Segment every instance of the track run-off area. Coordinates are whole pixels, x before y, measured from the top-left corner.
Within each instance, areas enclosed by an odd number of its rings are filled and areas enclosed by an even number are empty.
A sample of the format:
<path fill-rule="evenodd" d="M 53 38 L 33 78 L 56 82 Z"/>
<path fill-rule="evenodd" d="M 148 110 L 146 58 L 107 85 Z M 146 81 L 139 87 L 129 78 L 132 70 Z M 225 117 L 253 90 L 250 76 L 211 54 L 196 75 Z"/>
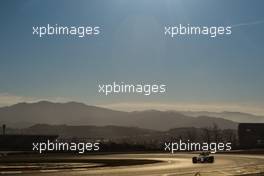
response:
<path fill-rule="evenodd" d="M 106 175 L 113 176 L 172 176 L 176 175 L 197 176 L 208 176 L 249 175 L 264 175 L 264 155 L 229 154 L 215 154 L 215 162 L 212 164 L 192 164 L 192 157 L 198 154 L 167 154 L 149 153 L 147 154 L 119 154 L 97 155 L 41 155 L 13 155 L 1 157 L 0 164 L 0 175 L 20 175 L 31 176 L 35 175 L 52 176 L 57 176 L 61 175 L 66 176 L 100 176 Z"/>

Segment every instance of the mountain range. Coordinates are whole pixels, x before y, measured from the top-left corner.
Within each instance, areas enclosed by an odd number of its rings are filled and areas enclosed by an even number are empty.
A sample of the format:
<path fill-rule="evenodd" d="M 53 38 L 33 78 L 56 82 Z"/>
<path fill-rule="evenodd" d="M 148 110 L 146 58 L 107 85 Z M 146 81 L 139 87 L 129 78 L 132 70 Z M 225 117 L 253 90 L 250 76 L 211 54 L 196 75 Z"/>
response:
<path fill-rule="evenodd" d="M 185 127 L 194 127 L 198 128 L 209 127 L 216 123 L 220 129 L 236 129 L 238 122 L 261 122 L 264 118 L 248 114 L 225 112 L 221 113 L 199 112 L 188 112 L 166 111 L 161 111 L 153 110 L 129 112 L 119 111 L 93 106 L 89 106 L 85 104 L 76 102 L 60 103 L 56 103 L 45 101 L 41 101 L 36 103 L 20 103 L 10 106 L 0 108 L 0 123 L 6 123 L 9 127 L 21 128 L 28 127 L 35 124 L 40 124 L 63 125 L 61 124 L 72 125 L 109 126 L 113 125 L 117 126 L 136 127 L 140 128 L 164 131 L 174 128 Z"/>
<path fill-rule="evenodd" d="M 264 116 L 249 114 L 250 113 L 234 112 L 225 111 L 221 112 L 217 112 L 199 111 L 180 111 L 180 113 L 181 113 L 188 116 L 194 117 L 205 116 L 216 117 L 225 119 L 230 120 L 241 123 L 264 123 Z"/>

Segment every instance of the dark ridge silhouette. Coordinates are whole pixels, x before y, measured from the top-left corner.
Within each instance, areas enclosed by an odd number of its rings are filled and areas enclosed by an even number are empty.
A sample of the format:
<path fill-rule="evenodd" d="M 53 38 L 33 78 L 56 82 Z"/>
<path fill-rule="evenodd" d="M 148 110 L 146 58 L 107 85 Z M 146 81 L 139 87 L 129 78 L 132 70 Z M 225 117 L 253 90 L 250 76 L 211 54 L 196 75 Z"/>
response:
<path fill-rule="evenodd" d="M 1 118 L 0 123 L 4 123 L 11 127 L 19 128 L 32 126 L 34 124 L 49 124 L 54 125 L 58 124 L 77 125 L 105 126 L 109 125 L 120 126 L 130 126 L 148 129 L 158 130 L 162 130 L 164 131 L 172 128 L 185 127 L 206 127 L 211 126 L 216 123 L 220 129 L 237 129 L 237 123 L 232 121 L 221 118 L 216 118 L 207 116 L 195 117 L 188 116 L 178 112 L 168 111 L 163 111 L 151 110 L 147 111 L 125 112 L 119 111 L 93 106 L 89 106 L 82 103 L 73 102 L 65 103 L 55 103 L 44 101 L 35 103 L 20 103 L 12 106 L 0 108 L 0 116 Z"/>

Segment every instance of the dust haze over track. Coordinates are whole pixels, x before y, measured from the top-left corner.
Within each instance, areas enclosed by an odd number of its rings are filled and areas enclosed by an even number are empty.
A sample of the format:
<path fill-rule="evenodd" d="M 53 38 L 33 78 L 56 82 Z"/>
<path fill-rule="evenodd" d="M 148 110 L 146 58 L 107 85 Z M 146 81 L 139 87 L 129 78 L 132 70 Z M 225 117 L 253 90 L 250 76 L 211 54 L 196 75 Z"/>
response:
<path fill-rule="evenodd" d="M 11 172 L 0 172 L 0 174 L 34 176 L 32 175 L 55 176 L 63 175 L 66 176 L 82 176 L 87 175 L 100 176 L 104 175 L 117 176 L 132 176 L 136 175 L 141 176 L 162 176 L 185 175 L 189 176 L 194 175 L 198 173 L 203 176 L 207 176 L 212 175 L 216 176 L 235 175 L 252 174 L 264 172 L 264 155 L 217 154 L 215 156 L 215 164 L 192 164 L 191 159 L 194 154 L 173 154 L 175 155 L 167 154 L 117 154 L 115 155 L 105 155 L 75 156 L 71 158 L 76 159 L 80 162 L 82 160 L 87 160 L 86 167 L 82 167 L 78 168 L 74 167 L 69 167 L 70 163 L 65 164 L 65 168 L 61 167 L 61 163 L 56 163 L 58 167 L 52 167 L 52 169 L 31 170 L 29 169 L 24 171 L 19 169 L 15 171 Z M 88 163 L 89 159 L 91 161 L 96 160 L 119 161 L 121 162 L 125 160 L 154 160 L 161 161 L 163 162 L 156 163 L 139 165 L 119 166 L 112 167 L 108 166 L 104 166 L 97 163 Z M 2 163 L 0 169 L 0 171 L 3 167 Z"/>

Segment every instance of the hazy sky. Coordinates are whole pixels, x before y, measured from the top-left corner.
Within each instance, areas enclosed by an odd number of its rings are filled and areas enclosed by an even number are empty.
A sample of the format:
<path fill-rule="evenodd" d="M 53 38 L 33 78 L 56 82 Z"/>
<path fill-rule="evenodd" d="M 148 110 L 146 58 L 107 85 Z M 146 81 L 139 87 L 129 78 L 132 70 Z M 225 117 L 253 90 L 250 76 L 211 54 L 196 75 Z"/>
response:
<path fill-rule="evenodd" d="M 264 114 L 264 25 L 264 0 L 258 0 L 220 0 L 132 0 L 98 0 L 76 1 L 48 0 L 44 1 L 34 0 L 2 0 L 0 4 L 0 106 L 11 104 L 22 101 L 45 99 L 56 101 L 66 101 L 71 100 L 83 102 L 93 105 L 103 105 L 120 109 L 134 109 L 138 107 L 172 109 L 217 110 L 239 110 Z M 97 86 L 101 83 L 110 83 L 114 81 L 123 81 L 129 83 L 162 83 L 167 85 L 167 93 L 161 96 L 117 95 L 107 97 L 97 93 Z M 40 39 L 32 35 L 32 26 L 49 24 L 66 25 L 95 25 L 101 27 L 101 34 L 97 37 L 76 38 L 72 37 L 48 37 Z M 177 25 L 181 23 L 202 26 L 233 26 L 231 36 L 225 36 L 214 39 L 205 36 L 185 37 L 173 39 L 164 36 L 164 25 Z"/>

